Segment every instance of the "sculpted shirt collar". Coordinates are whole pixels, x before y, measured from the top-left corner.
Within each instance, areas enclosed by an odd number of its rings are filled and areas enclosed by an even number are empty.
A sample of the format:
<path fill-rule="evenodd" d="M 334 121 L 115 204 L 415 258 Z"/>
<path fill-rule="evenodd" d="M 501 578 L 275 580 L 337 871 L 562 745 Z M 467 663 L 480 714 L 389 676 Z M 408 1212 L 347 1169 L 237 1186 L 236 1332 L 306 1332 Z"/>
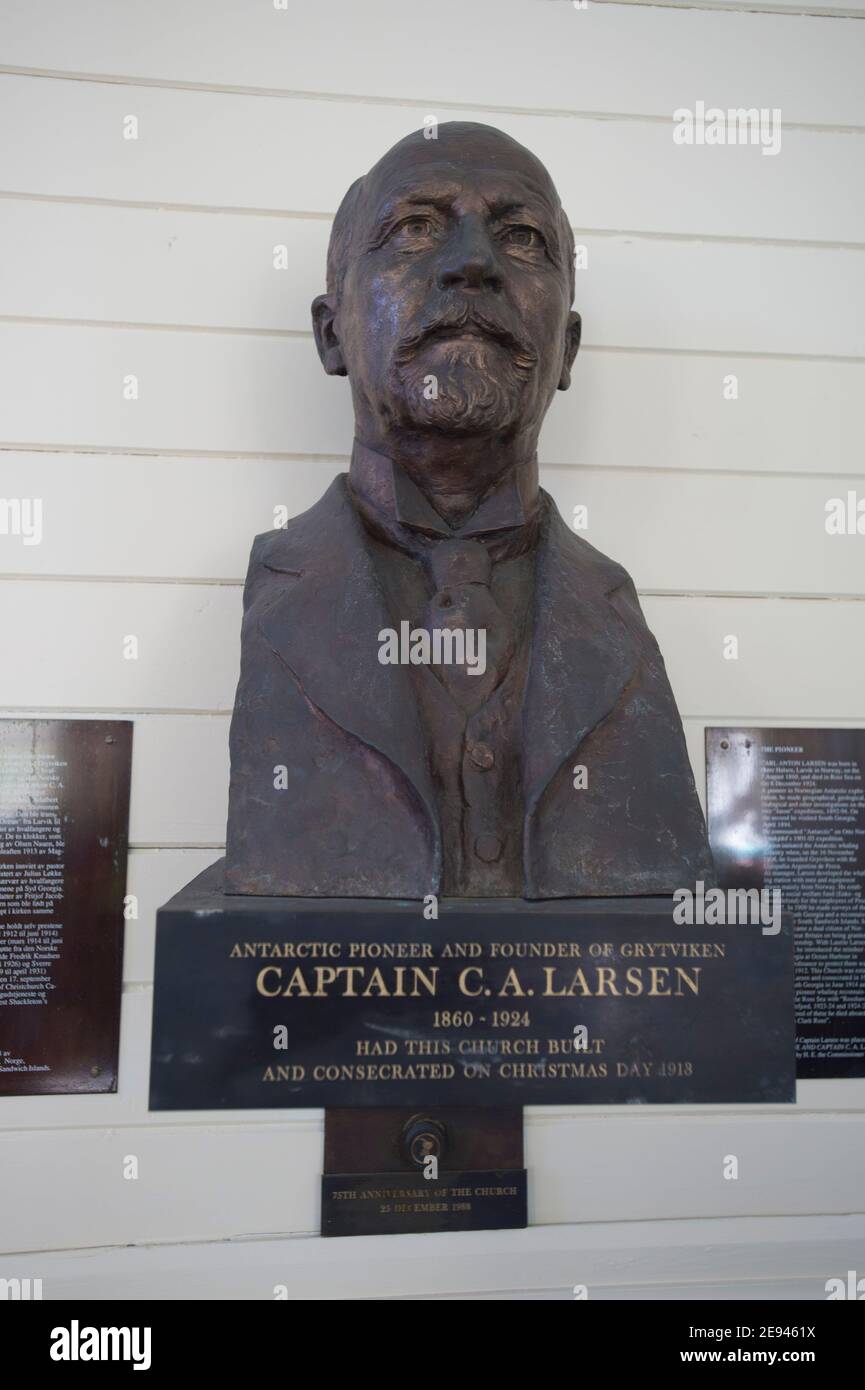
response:
<path fill-rule="evenodd" d="M 401 548 L 423 547 L 440 539 L 479 539 L 495 549 L 494 559 L 510 557 L 531 547 L 536 534 L 539 498 L 536 482 L 511 472 L 484 497 L 476 510 L 461 527 L 453 528 L 438 514 L 421 491 L 396 461 L 375 452 L 355 440 L 349 472 L 349 485 L 354 501 L 370 528 Z"/>

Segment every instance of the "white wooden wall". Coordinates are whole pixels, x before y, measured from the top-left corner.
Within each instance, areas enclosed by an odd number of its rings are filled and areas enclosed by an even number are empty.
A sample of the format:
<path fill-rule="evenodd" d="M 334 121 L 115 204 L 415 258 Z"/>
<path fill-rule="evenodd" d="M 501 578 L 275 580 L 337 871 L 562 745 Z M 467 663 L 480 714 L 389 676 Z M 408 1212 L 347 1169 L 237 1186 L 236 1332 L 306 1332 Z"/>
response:
<path fill-rule="evenodd" d="M 280 1281 L 302 1296 L 567 1297 L 573 1283 L 589 1283 L 591 1296 L 822 1297 L 825 1279 L 864 1265 L 865 1082 L 802 1082 L 795 1107 L 537 1108 L 526 1117 L 533 1231 L 328 1243 L 313 1238 L 321 1157 L 321 1112 L 147 1113 L 154 909 L 222 851 L 228 785 L 227 730 L 237 672 L 241 588 L 251 536 L 271 525 L 276 504 L 302 511 L 346 465 L 352 437 L 348 386 L 321 373 L 309 329 L 309 300 L 322 289 L 329 222 L 346 185 L 427 114 L 493 122 L 534 149 L 550 168 L 589 260 L 576 285 L 586 335 L 572 390 L 555 401 L 542 442 L 543 481 L 565 512 L 589 504 L 589 539 L 632 571 L 666 658 L 701 786 L 706 723 L 853 725 L 865 722 L 865 538 L 826 536 L 825 501 L 865 484 L 865 4 L 728 3 L 690 8 L 542 0 L 365 1 L 160 0 L 3 0 L 0 4 L 0 496 L 44 499 L 43 544 L 0 535 L 1 715 L 131 716 L 135 721 L 129 882 L 143 909 L 127 930 L 119 1092 L 114 1096 L 0 1099 L 0 1251 L 0 1275 L 44 1277 L 46 1295 L 267 1297 Z M 708 105 L 782 108 L 782 152 L 673 145 L 671 113 L 702 100 Z M 739 1181 L 722 1180 L 723 1155 L 739 1155 Z M 139 661 L 122 659 L 124 635 L 139 636 Z M 122 1159 L 139 1156 L 139 1181 L 123 1180 Z M 721 658 L 726 635 L 739 636 L 739 661 Z M 289 247 L 291 269 L 273 269 L 273 247 Z M 123 399 L 126 375 L 139 377 L 139 400 Z M 723 399 L 723 378 L 738 376 L 739 399 Z M 138 117 L 139 139 L 122 139 L 126 116 Z"/>

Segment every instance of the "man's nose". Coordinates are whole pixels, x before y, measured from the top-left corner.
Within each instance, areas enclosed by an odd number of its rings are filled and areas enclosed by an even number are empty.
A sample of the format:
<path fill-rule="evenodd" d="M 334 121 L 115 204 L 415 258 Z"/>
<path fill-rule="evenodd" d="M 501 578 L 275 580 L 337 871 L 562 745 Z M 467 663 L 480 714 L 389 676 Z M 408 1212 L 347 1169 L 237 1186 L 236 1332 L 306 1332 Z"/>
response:
<path fill-rule="evenodd" d="M 466 219 L 448 243 L 443 254 L 438 274 L 439 287 L 443 289 L 500 290 L 502 283 L 502 278 L 493 246 L 482 223 Z"/>

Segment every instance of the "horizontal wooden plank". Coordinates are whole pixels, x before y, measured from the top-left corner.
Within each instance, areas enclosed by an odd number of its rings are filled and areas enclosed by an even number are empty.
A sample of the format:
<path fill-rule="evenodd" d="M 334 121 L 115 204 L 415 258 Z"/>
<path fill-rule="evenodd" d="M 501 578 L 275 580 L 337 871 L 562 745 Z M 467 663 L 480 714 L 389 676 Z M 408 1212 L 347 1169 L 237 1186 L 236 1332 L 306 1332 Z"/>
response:
<path fill-rule="evenodd" d="M 1 444 L 108 449 L 237 453 L 347 454 L 354 429 L 347 381 L 324 375 L 311 341 L 240 335 L 38 325 L 0 323 Z M 578 358 L 571 390 L 556 396 L 543 430 L 539 452 L 546 463 L 620 467 L 861 474 L 865 452 L 865 365 L 854 363 L 588 350 Z M 138 399 L 124 399 L 124 378 L 138 377 Z M 725 377 L 737 376 L 738 399 L 724 399 Z"/>
<path fill-rule="evenodd" d="M 242 595 L 238 586 L 36 583 L 23 590 L 20 581 L 8 581 L 3 591 L 8 609 L 7 649 L 19 668 L 7 690 L 12 704 L 23 706 L 48 705 L 90 709 L 101 705 L 140 710 L 152 709 L 222 711 L 232 707 L 237 680 Z"/>
<path fill-rule="evenodd" d="M 222 845 L 225 839 L 229 782 L 228 715 L 204 716 L 134 714 L 133 767 L 130 809 L 130 841 L 140 845 Z"/>
<path fill-rule="evenodd" d="M 688 718 L 712 717 L 718 709 L 730 710 L 736 722 L 798 716 L 807 721 L 865 719 L 865 603 L 853 601 L 698 599 L 653 597 L 642 600 L 646 618 L 660 645 L 681 713 Z M 731 636 L 738 642 L 738 658 L 729 660 L 724 654 Z"/>
<path fill-rule="evenodd" d="M 566 2 L 526 5 L 523 0 L 438 0 L 435 25 L 428 25 L 424 13 L 393 0 L 370 0 L 362 7 L 340 0 L 325 7 L 290 5 L 281 13 L 268 3 L 251 7 L 242 0 L 152 0 L 141 14 L 112 0 L 87 0 L 71 8 L 61 0 L 6 0 L 0 26 L 0 49 L 5 63 L 70 72 L 131 76 L 143 79 L 412 99 L 434 105 L 435 101 L 665 115 L 693 93 L 726 106 L 781 105 L 789 119 L 849 123 L 862 119 L 862 38 L 853 24 L 822 26 L 815 19 L 784 25 L 774 16 L 688 12 L 591 4 L 582 13 Z M 793 0 L 795 8 L 824 9 L 831 0 Z M 858 0 L 839 0 L 838 9 L 861 10 Z M 832 80 L 815 80 L 815 55 L 819 56 L 818 74 Z M 757 0 L 760 9 L 784 0 Z"/>
<path fill-rule="evenodd" d="M 347 470 L 349 459 L 313 458 L 305 460 L 168 457 L 149 455 L 83 454 L 0 451 L 0 496 L 42 499 L 42 538 L 39 544 L 24 544 L 24 535 L 0 538 L 0 564 L 6 573 L 230 580 L 239 584 L 245 577 L 253 535 L 274 525 L 276 507 L 286 507 L 289 515 L 298 515 L 314 504 L 336 474 Z"/>
<path fill-rule="evenodd" d="M 311 298 L 323 289 L 329 220 L 224 215 L 9 199 L 4 201 L 0 235 L 0 301 L 5 315 L 109 322 L 309 331 Z M 576 301 L 583 317 L 583 345 L 865 357 L 865 274 L 862 251 L 840 249 L 579 235 L 580 257 Z M 275 248 L 286 248 L 287 269 L 274 269 Z"/>
<path fill-rule="evenodd" d="M 6 141 L 0 150 L 0 191 L 224 208 L 269 209 L 333 214 L 347 187 L 394 142 L 423 124 L 420 107 L 238 95 L 5 75 L 0 80 L 4 122 L 27 133 L 27 140 Z M 757 146 L 675 144 L 672 119 L 654 121 L 568 118 L 492 113 L 489 120 L 535 151 L 550 170 L 572 222 L 586 228 L 682 234 L 860 243 L 865 222 L 865 184 L 861 179 L 862 134 L 784 128 L 779 153 L 765 158 Z M 123 121 L 129 114 L 138 118 L 138 140 L 123 139 Z M 451 118 L 483 119 L 485 112 L 453 110 Z"/>
<path fill-rule="evenodd" d="M 8 662 L 4 683 L 5 702 L 11 706 L 219 712 L 232 709 L 238 674 L 241 594 L 239 586 L 6 580 L 1 587 L 8 612 L 4 627 L 4 644 Z M 865 719 L 865 602 L 853 600 L 781 600 L 650 595 L 643 598 L 645 616 L 661 647 L 681 712 L 689 718 L 710 717 L 721 708 L 737 719 L 781 717 Z M 125 658 L 130 637 L 137 639 L 137 659 Z M 736 638 L 738 657 L 724 656 Z M 368 639 L 377 644 L 377 626 Z"/>
<path fill-rule="evenodd" d="M 865 15 L 865 3 L 861 0 L 851 0 L 847 3 L 837 3 L 833 0 L 662 0 L 663 5 L 678 8 L 694 8 L 707 11 L 741 12 L 744 8 L 751 12 L 838 17 L 858 18 Z M 602 4 L 653 5 L 659 0 L 595 0 Z"/>
<path fill-rule="evenodd" d="M 210 1125 L 111 1130 L 68 1129 L 62 1133 L 36 1130 L 0 1133 L 0 1165 L 5 1176 L 1 1231 L 4 1249 L 13 1251 L 187 1239 L 193 1231 L 206 1240 L 279 1231 L 287 1235 L 314 1232 L 322 1163 L 322 1142 L 318 1124 L 242 1127 L 222 1122 L 221 1116 Z M 124 1179 L 124 1161 L 130 1157 L 138 1159 L 139 1179 Z M 47 1182 L 48 1149 L 54 1145 L 54 1177 Z"/>
<path fill-rule="evenodd" d="M 243 581 L 252 537 L 273 524 L 276 506 L 295 516 L 314 504 L 335 474 L 346 471 L 348 458 L 295 460 L 8 452 L 0 453 L 0 496 L 42 500 L 42 543 L 26 545 L 24 535 L 0 538 L 0 574 L 43 576 L 92 576 Z M 865 593 L 861 536 L 826 534 L 826 502 L 857 490 L 865 498 L 865 480 L 781 474 L 654 473 L 647 469 L 543 467 L 540 480 L 569 521 L 578 505 L 588 508 L 586 539 L 624 565 L 643 591 L 854 595 Z"/>
<path fill-rule="evenodd" d="M 124 931 L 123 976 L 124 984 L 151 983 L 153 978 L 156 912 L 185 885 L 222 855 L 219 849 L 139 849 L 132 847 L 128 857 L 126 893 L 135 899 L 126 909 L 136 914 L 126 920 Z M 127 1001 L 134 996 L 127 994 Z"/>
<path fill-rule="evenodd" d="M 827 1278 L 862 1266 L 865 1218 L 827 1216 L 728 1218 L 706 1222 L 592 1223 L 443 1236 L 386 1236 L 355 1239 L 251 1239 L 235 1242 L 116 1247 L 10 1256 L 0 1261 L 0 1277 L 41 1279 L 45 1300 L 272 1300 L 278 1296 L 296 1300 L 442 1299 L 573 1300 L 576 1279 L 587 1285 L 591 1300 L 825 1300 Z"/>
<path fill-rule="evenodd" d="M 824 16 L 836 18 L 858 18 L 865 14 L 865 4 L 860 0 L 853 0 L 849 3 L 836 3 L 832 0 L 660 0 L 665 7 L 711 11 L 740 12 L 745 9 L 750 13 L 761 13 L 800 16 Z M 659 0 L 595 0 L 598 4 L 649 5 L 657 4 Z"/>
<path fill-rule="evenodd" d="M 219 1118 L 195 1125 L 53 1130 L 5 1130 L 0 1133 L 0 1166 L 3 1172 L 2 1240 L 5 1251 L 17 1251 L 318 1233 L 322 1145 L 320 1120 L 250 1124 L 223 1123 Z M 862 1202 L 861 1172 L 865 1157 L 865 1115 L 727 1114 L 656 1117 L 648 1109 L 591 1116 L 580 1113 L 527 1123 L 526 1165 L 530 1172 L 530 1224 L 541 1225 L 593 1222 L 850 1213 Z M 725 1155 L 739 1158 L 739 1180 L 723 1179 Z M 138 1179 L 124 1179 L 124 1163 L 130 1156 L 138 1159 Z"/>

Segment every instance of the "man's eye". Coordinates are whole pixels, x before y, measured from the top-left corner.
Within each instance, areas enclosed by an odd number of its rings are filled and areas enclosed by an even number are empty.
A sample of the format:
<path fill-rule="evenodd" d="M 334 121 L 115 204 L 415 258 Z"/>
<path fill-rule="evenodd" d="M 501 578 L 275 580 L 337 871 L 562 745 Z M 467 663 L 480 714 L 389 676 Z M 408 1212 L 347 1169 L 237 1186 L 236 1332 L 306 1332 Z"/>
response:
<path fill-rule="evenodd" d="M 431 220 L 423 217 L 415 217 L 404 220 L 395 230 L 396 235 L 403 240 L 419 240 L 431 236 L 433 228 Z"/>
<path fill-rule="evenodd" d="M 542 249 L 545 244 L 541 235 L 534 227 L 526 225 L 508 227 L 503 234 L 502 239 L 505 244 L 518 247 L 522 249 Z"/>

